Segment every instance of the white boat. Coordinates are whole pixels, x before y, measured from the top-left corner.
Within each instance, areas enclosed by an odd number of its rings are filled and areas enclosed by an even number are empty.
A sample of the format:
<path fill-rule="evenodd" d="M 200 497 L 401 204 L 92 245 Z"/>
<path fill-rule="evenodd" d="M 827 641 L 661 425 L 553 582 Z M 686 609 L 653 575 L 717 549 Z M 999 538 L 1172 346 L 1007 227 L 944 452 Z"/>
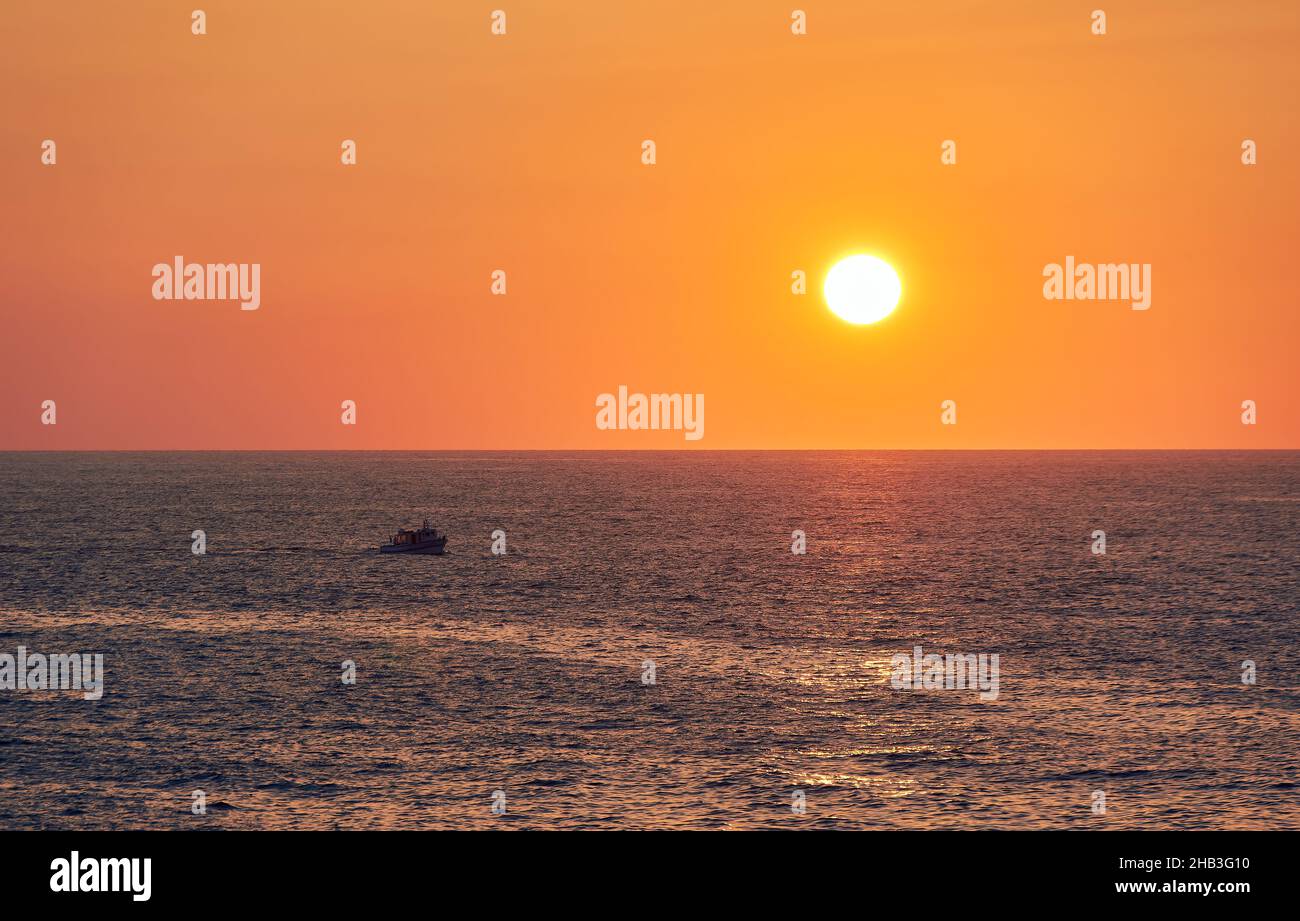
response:
<path fill-rule="evenodd" d="M 417 530 L 399 529 L 392 537 L 389 543 L 379 546 L 382 553 L 406 553 L 440 555 L 444 554 L 447 537 L 438 533 L 426 518 L 421 528 Z"/>

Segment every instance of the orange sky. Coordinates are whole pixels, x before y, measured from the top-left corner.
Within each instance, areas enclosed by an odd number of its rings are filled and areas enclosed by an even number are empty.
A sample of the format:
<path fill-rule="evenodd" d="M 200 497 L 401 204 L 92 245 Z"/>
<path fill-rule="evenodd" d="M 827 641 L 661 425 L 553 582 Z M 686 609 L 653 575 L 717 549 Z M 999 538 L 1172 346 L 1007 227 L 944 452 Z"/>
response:
<path fill-rule="evenodd" d="M 1296 295 L 1300 4 L 1280 2 L 854 2 L 498 0 L 486 2 L 49 2 L 0 7 L 3 340 L 0 344 L 0 449 L 269 448 L 915 448 L 1299 447 Z M 851 327 L 825 310 L 819 284 L 834 259 L 854 252 L 874 252 L 897 267 L 905 290 L 897 312 L 877 326 Z M 1125 301 L 1044 301 L 1042 267 L 1069 255 L 1081 261 L 1152 263 L 1152 309 L 1133 312 Z M 180 254 L 190 261 L 261 263 L 261 309 L 244 313 L 233 301 L 154 301 L 151 268 Z M 706 435 L 597 430 L 594 398 L 623 384 L 635 391 L 705 393 Z M 808 11 L 808 36 L 790 34 L 790 9 Z M 507 10 L 508 35 L 490 34 L 489 11 Z M 1108 35 L 1090 34 L 1089 11 L 1107 10 Z M 358 165 L 339 164 L 342 139 L 358 141 Z M 1259 143 L 1258 166 L 1240 164 L 1242 139 Z M 958 425 L 940 425 L 942 400 L 958 401 Z M 808 271 L 809 294 L 790 294 L 790 272 Z M 358 402 L 358 426 L 339 423 L 343 399 Z M 1258 402 L 1259 424 L 1240 424 L 1241 400 Z M 507 270 L 508 295 L 492 296 L 489 274 Z M 957 141 L 958 165 L 940 164 L 941 141 Z M 190 34 L 193 8 L 206 10 L 208 35 Z M 57 141 L 57 166 L 39 162 L 44 138 Z M 640 164 L 644 138 L 657 141 L 658 164 Z M 57 401 L 58 425 L 40 424 L 44 399 Z"/>

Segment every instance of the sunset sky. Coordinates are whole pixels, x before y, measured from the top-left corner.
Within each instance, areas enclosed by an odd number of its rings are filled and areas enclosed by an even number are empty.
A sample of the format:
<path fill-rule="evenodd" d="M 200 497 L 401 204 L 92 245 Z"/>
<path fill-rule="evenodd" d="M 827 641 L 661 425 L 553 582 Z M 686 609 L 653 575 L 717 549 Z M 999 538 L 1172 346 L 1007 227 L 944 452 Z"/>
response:
<path fill-rule="evenodd" d="M 0 184 L 4 203 L 0 359 L 0 449 L 1047 448 L 1300 448 L 1297 293 L 1300 3 L 1279 2 L 866 2 L 843 0 L 368 2 L 22 2 L 0 7 Z M 874 253 L 896 268 L 904 291 L 896 313 L 875 325 L 850 326 L 826 310 L 820 283 L 836 259 Z M 180 255 L 189 261 L 261 263 L 261 309 L 241 312 L 237 302 L 153 300 L 151 267 Z M 618 389 L 705 394 L 707 435 L 597 430 L 595 398 Z M 1043 265 L 1065 261 L 1152 263 L 1152 305 L 1043 299 Z M 507 11 L 507 35 L 490 34 L 491 9 Z M 1091 9 L 1106 10 L 1108 35 L 1090 33 Z M 957 401 L 958 425 L 940 425 L 940 403 Z M 793 8 L 807 10 L 808 35 L 790 33 Z M 1242 400 L 1257 401 L 1259 424 L 1241 425 Z M 340 143 L 357 140 L 357 165 L 340 164 Z M 357 401 L 358 425 L 339 423 L 344 399 Z M 192 9 L 207 12 L 207 35 L 191 35 Z M 508 294 L 490 293 L 492 270 L 507 271 Z M 808 294 L 790 293 L 793 270 L 808 272 Z M 1245 138 L 1258 142 L 1258 165 L 1241 164 Z M 944 139 L 957 141 L 957 165 L 939 162 Z M 57 401 L 58 425 L 40 424 L 45 399 Z M 45 138 L 57 141 L 57 165 L 40 163 Z M 641 164 L 642 140 L 656 141 L 658 163 Z"/>

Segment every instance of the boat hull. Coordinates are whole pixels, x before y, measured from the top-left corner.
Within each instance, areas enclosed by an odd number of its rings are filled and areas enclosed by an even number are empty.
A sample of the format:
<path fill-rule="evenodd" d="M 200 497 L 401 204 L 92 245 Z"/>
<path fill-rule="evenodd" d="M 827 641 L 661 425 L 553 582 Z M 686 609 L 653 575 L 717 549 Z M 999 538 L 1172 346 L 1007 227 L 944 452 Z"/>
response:
<path fill-rule="evenodd" d="M 397 553 L 427 555 L 443 555 L 445 551 L 445 540 L 441 541 L 431 541 L 402 545 L 387 544 L 380 547 L 381 553 Z"/>

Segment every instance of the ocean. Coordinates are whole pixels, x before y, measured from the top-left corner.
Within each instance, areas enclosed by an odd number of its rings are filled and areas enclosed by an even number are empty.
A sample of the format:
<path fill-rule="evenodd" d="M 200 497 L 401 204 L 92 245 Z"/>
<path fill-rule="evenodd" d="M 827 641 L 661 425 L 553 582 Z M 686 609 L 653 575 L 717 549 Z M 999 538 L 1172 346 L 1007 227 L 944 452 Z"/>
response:
<path fill-rule="evenodd" d="M 355 829 L 537 828 L 850 829 L 952 828 L 1223 829 L 1300 828 L 1300 452 L 689 452 L 667 453 L 2 453 L 0 464 L 0 652 L 103 654 L 103 695 L 0 688 L 0 828 Z M 896 687 L 894 656 L 923 653 L 999 656 L 996 700 L 970 688 Z M 450 537 L 446 556 L 381 555 L 376 548 L 395 530 L 428 518 Z M 192 553 L 195 530 L 206 533 L 206 554 Z M 790 551 L 803 531 L 807 553 Z"/>

